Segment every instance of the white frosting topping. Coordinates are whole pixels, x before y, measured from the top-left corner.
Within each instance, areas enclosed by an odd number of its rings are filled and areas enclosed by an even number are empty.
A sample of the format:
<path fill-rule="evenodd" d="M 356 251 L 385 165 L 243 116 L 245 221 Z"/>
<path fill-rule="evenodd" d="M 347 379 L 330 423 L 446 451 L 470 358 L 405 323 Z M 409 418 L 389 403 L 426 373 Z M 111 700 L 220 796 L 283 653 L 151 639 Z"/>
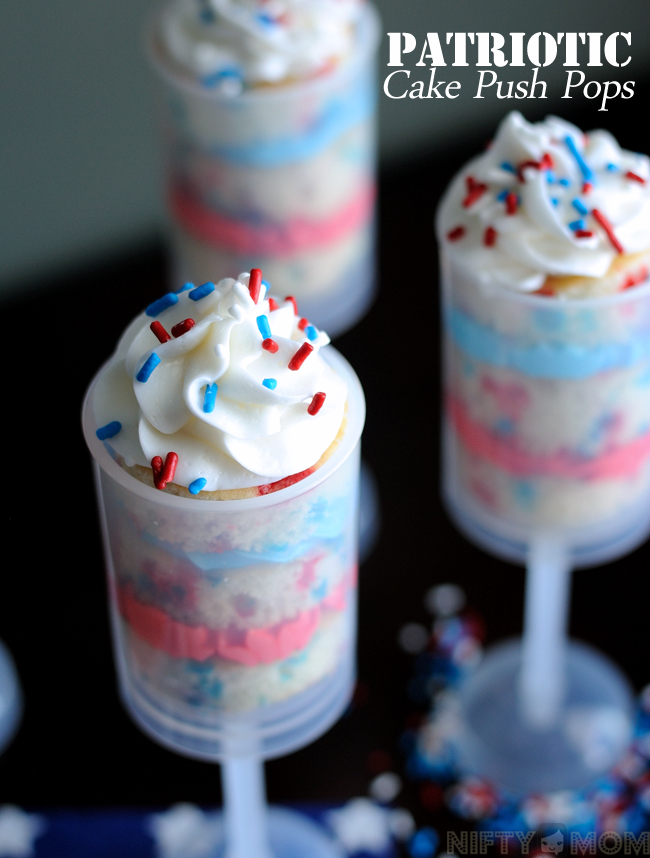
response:
<path fill-rule="evenodd" d="M 93 405 L 98 427 L 117 421 L 122 429 L 106 442 L 130 465 L 150 466 L 153 456 L 165 458 L 171 450 L 179 456 L 174 482 L 185 487 L 200 479 L 207 480 L 203 488 L 208 491 L 264 485 L 300 472 L 314 465 L 334 440 L 344 417 L 347 386 L 323 359 L 318 350 L 329 343 L 327 335 L 311 326 L 302 331 L 292 301 L 278 302 L 278 309 L 271 311 L 263 285 L 256 305 L 248 292 L 249 274 L 241 274 L 237 281 L 225 278 L 206 296 L 194 301 L 190 291 L 175 293 L 178 301 L 153 317 L 143 313 L 130 324 L 97 384 Z M 168 334 L 176 324 L 190 317 L 196 323 L 186 332 L 161 344 L 151 330 L 152 320 L 160 323 Z M 264 315 L 278 349 L 275 353 L 261 347 L 264 339 L 257 319 Z M 314 347 L 298 370 L 288 368 L 291 360 L 305 342 Z M 317 391 L 327 394 L 321 409 L 313 416 L 307 409 Z M 144 382 L 137 378 L 152 355 L 160 360 Z M 213 408 L 206 406 L 206 386 L 217 384 Z"/>
<path fill-rule="evenodd" d="M 464 263 L 484 279 L 519 291 L 533 291 L 542 287 L 547 275 L 604 277 L 618 252 L 634 253 L 650 249 L 650 163 L 647 157 L 621 149 L 612 135 L 603 129 L 584 134 L 575 126 L 555 116 L 536 124 L 529 124 L 517 111 L 505 117 L 489 149 L 471 162 L 455 177 L 439 209 L 438 236 L 452 254 L 461 253 Z M 602 214 L 613 229 L 618 249 L 592 211 Z M 516 212 L 508 214 L 505 194 L 516 195 Z M 471 187 L 486 186 L 471 197 Z M 486 239 L 486 231 L 490 228 L 496 232 Z M 522 166 L 531 161 L 541 166 Z"/>
<path fill-rule="evenodd" d="M 363 0 L 175 0 L 163 14 L 161 35 L 169 53 L 177 63 L 209 87 L 219 89 L 228 95 L 236 96 L 245 87 L 311 77 L 328 67 L 329 63 L 348 56 L 353 48 L 356 24 Z"/>

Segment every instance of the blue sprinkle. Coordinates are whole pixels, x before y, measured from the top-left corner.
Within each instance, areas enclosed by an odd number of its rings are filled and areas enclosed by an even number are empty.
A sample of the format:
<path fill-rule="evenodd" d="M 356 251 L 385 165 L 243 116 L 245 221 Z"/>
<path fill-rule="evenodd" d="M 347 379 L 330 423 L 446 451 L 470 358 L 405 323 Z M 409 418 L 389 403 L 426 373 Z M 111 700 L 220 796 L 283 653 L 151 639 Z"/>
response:
<path fill-rule="evenodd" d="M 546 173 L 547 183 L 551 184 L 556 182 L 557 181 L 555 175 L 551 170 L 547 170 Z"/>
<path fill-rule="evenodd" d="M 558 206 L 559 204 L 559 199 L 557 198 L 551 198 L 551 202 L 553 206 Z"/>
<path fill-rule="evenodd" d="M 209 281 L 205 283 L 189 292 L 189 298 L 194 301 L 197 301 L 203 298 L 212 293 L 216 289 L 213 283 Z"/>
<path fill-rule="evenodd" d="M 262 385 L 271 390 L 274 390 L 277 386 L 277 380 L 273 378 L 267 378 L 262 381 Z"/>
<path fill-rule="evenodd" d="M 511 418 L 503 417 L 498 419 L 495 426 L 495 430 L 498 434 L 507 436 L 508 435 L 512 435 L 515 431 L 516 427 L 514 422 Z"/>
<path fill-rule="evenodd" d="M 534 506 L 537 496 L 537 490 L 533 480 L 515 480 L 513 487 L 514 496 L 519 506 L 525 509 L 530 509 Z"/>
<path fill-rule="evenodd" d="M 212 669 L 212 664 L 208 661 L 204 662 L 200 662 L 189 658 L 185 664 L 185 669 L 189 672 L 197 674 L 200 676 L 211 673 Z"/>
<path fill-rule="evenodd" d="M 606 169 L 609 171 L 617 171 L 619 168 L 613 163 L 608 163 Z"/>
<path fill-rule="evenodd" d="M 558 181 L 559 184 L 565 187 L 566 187 L 570 186 L 571 182 L 566 178 L 560 178 Z"/>
<path fill-rule="evenodd" d="M 579 214 L 584 215 L 588 215 L 589 212 L 587 208 L 581 200 L 576 198 L 571 201 L 572 206 L 578 211 Z"/>
<path fill-rule="evenodd" d="M 214 411 L 218 387 L 217 383 L 213 383 L 207 385 L 205 390 L 203 408 L 204 413 L 211 413 Z"/>
<path fill-rule="evenodd" d="M 498 202 L 504 202 L 509 192 L 507 189 L 505 189 L 499 193 L 496 198 Z"/>
<path fill-rule="evenodd" d="M 217 699 L 221 697 L 223 692 L 223 685 L 221 681 L 215 678 L 209 685 L 206 689 L 207 694 L 212 698 Z"/>
<path fill-rule="evenodd" d="M 207 87 L 213 87 L 228 79 L 242 80 L 242 76 L 238 70 L 233 68 L 226 68 L 224 69 L 220 69 L 202 78 L 202 83 Z"/>
<path fill-rule="evenodd" d="M 166 294 L 148 306 L 145 311 L 146 315 L 150 317 L 154 317 L 158 315 L 168 308 L 178 303 L 178 298 L 176 294 L 171 292 Z"/>
<path fill-rule="evenodd" d="M 182 287 L 176 290 L 176 294 L 180 294 L 186 291 L 188 291 L 195 288 L 193 283 L 189 282 L 186 282 Z"/>
<path fill-rule="evenodd" d="M 328 583 L 326 579 L 325 579 L 312 589 L 312 595 L 317 601 L 321 601 L 327 594 L 328 587 Z"/>
<path fill-rule="evenodd" d="M 263 314 L 256 318 L 258 328 L 264 340 L 265 339 L 270 338 L 272 335 L 269 322 L 267 316 Z"/>
<path fill-rule="evenodd" d="M 136 376 L 136 381 L 143 383 L 147 382 L 155 368 L 161 363 L 161 359 L 156 352 L 153 352 L 145 362 Z"/>
<path fill-rule="evenodd" d="M 411 839 L 408 845 L 410 855 L 414 858 L 429 858 L 434 855 L 438 847 L 439 841 L 439 837 L 437 833 L 433 828 L 425 827 L 416 832 Z"/>
<path fill-rule="evenodd" d="M 209 8 L 204 6 L 200 11 L 199 16 L 202 23 L 207 24 L 213 23 L 215 20 L 215 15 L 213 11 Z"/>
<path fill-rule="evenodd" d="M 508 162 L 504 162 L 499 166 L 504 170 L 510 172 L 514 174 L 517 172 L 514 166 Z"/>
<path fill-rule="evenodd" d="M 259 13 L 256 17 L 260 22 L 266 26 L 275 26 L 277 22 L 273 17 L 265 13 Z"/>
<path fill-rule="evenodd" d="M 308 325 L 305 329 L 305 333 L 310 341 L 315 341 L 318 337 L 318 332 L 313 325 Z"/>
<path fill-rule="evenodd" d="M 96 430 L 96 435 L 99 440 L 103 441 L 113 437 L 120 432 L 122 426 L 119 421 L 113 421 Z"/>
<path fill-rule="evenodd" d="M 568 134 L 565 138 L 565 143 L 571 152 L 577 163 L 585 181 L 594 183 L 594 174 L 583 158 L 576 145 L 573 139 Z"/>
<path fill-rule="evenodd" d="M 207 480 L 204 478 L 198 478 L 191 483 L 188 487 L 189 492 L 194 495 L 200 493 L 207 483 Z"/>
<path fill-rule="evenodd" d="M 271 287 L 270 283 L 266 280 L 262 278 L 261 284 L 266 287 L 266 292 L 267 296 L 269 292 L 271 288 Z"/>
<path fill-rule="evenodd" d="M 579 219 L 568 224 L 569 228 L 573 230 L 584 230 L 586 227 L 585 220 Z"/>

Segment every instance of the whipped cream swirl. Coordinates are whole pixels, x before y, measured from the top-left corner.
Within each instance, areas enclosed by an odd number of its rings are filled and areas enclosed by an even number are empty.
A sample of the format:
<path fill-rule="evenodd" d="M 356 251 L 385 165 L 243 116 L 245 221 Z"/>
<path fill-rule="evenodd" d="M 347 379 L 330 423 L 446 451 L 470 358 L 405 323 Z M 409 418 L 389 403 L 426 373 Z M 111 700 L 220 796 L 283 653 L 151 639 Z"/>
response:
<path fill-rule="evenodd" d="M 122 427 L 107 443 L 129 466 L 136 464 L 148 467 L 155 455 L 164 459 L 171 450 L 179 456 L 173 482 L 184 487 L 205 479 L 202 489 L 210 491 L 260 486 L 301 472 L 314 465 L 335 439 L 343 421 L 347 393 L 346 385 L 318 353 L 330 339 L 297 315 L 292 300 L 269 303 L 264 282 L 256 304 L 248 290 L 249 274 L 241 274 L 237 280 L 230 279 L 164 296 L 160 313 L 155 303 L 133 321 L 123 335 L 116 352 L 98 380 L 93 405 L 98 426 L 117 423 Z M 308 409 L 316 393 L 327 394 L 319 410 L 313 415 Z M 151 327 L 152 321 L 161 325 L 163 336 L 173 334 L 166 342 L 159 342 Z M 307 355 L 297 370 L 289 365 L 300 348 Z"/>
<path fill-rule="evenodd" d="M 364 0 L 175 0 L 163 14 L 161 36 L 169 54 L 181 67 L 192 74 L 207 87 L 222 91 L 225 95 L 236 96 L 245 88 L 309 78 L 326 69 L 330 64 L 350 55 L 354 46 L 355 28 Z"/>
<path fill-rule="evenodd" d="M 450 253 L 460 255 L 464 264 L 483 281 L 526 292 L 539 290 L 548 275 L 602 278 L 620 253 L 633 254 L 650 249 L 650 162 L 646 156 L 622 150 L 612 135 L 600 129 L 584 135 L 577 127 L 555 116 L 536 124 L 529 123 L 516 111 L 505 117 L 489 149 L 471 162 L 454 179 L 440 207 L 437 224 L 439 239 Z"/>

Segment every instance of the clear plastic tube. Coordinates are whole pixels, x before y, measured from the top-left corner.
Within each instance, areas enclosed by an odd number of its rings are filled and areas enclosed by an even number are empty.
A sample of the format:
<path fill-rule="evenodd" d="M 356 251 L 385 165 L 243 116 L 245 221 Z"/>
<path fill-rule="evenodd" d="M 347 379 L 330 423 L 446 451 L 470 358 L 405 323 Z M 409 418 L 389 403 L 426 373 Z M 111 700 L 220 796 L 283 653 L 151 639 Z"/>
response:
<path fill-rule="evenodd" d="M 445 384 L 445 430 L 444 483 L 446 499 L 461 528 L 495 553 L 525 563 L 530 543 L 542 534 L 567 546 L 573 566 L 600 563 L 629 551 L 647 537 L 650 523 L 650 283 L 598 299 L 562 300 L 512 292 L 498 287 L 488 288 L 452 254 L 442 253 Z"/>
<path fill-rule="evenodd" d="M 319 77 L 301 82 L 246 90 L 234 98 L 205 87 L 172 63 L 160 39 L 158 18 L 154 19 L 149 34 L 150 53 L 160 81 L 160 110 L 169 214 L 172 226 L 175 282 L 217 280 L 259 266 L 277 293 L 295 295 L 304 315 L 333 336 L 352 326 L 371 303 L 375 285 L 374 232 L 376 149 L 376 57 L 380 32 L 378 15 L 370 4 L 364 4 L 355 50 L 345 61 Z"/>
<path fill-rule="evenodd" d="M 178 497 L 146 486 L 122 469 L 111 457 L 108 446 L 97 439 L 92 406 L 93 385 L 87 394 L 83 416 L 85 437 L 94 459 L 108 573 L 113 632 L 120 687 L 125 705 L 138 724 L 158 741 L 179 752 L 209 760 L 253 756 L 265 758 L 280 755 L 308 743 L 331 725 L 348 703 L 355 674 L 357 527 L 359 441 L 365 414 L 363 392 L 351 367 L 329 346 L 321 354 L 348 383 L 347 427 L 340 446 L 323 466 L 302 481 L 272 494 L 234 501 L 205 501 Z"/>

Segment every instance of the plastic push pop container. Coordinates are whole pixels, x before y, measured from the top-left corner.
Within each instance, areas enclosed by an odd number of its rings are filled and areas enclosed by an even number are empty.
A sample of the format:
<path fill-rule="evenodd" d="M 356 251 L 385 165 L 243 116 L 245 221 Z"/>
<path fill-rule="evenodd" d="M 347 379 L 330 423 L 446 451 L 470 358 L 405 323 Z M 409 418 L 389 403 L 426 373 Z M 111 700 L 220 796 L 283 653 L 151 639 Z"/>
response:
<path fill-rule="evenodd" d="M 357 538 L 360 437 L 365 417 L 364 393 L 351 367 L 330 345 L 320 353 L 348 386 L 347 425 L 340 446 L 322 466 L 300 482 L 269 494 L 236 500 L 202 501 L 159 491 L 132 477 L 111 457 L 108 446 L 97 438 L 92 403 L 95 380 L 86 397 L 83 414 L 84 434 L 94 462 L 108 574 L 114 644 L 122 701 L 137 724 L 156 741 L 181 754 L 223 764 L 226 838 L 230 855 L 251 858 L 299 854 L 333 858 L 341 853 L 331 840 L 305 821 L 279 811 L 266 812 L 260 760 L 286 754 L 315 740 L 335 722 L 349 703 L 355 677 Z"/>
<path fill-rule="evenodd" d="M 445 432 L 445 496 L 459 523 L 494 553 L 514 561 L 524 561 L 531 541 L 543 533 L 568 545 L 574 566 L 596 565 L 618 557 L 645 541 L 650 527 L 650 284 L 594 299 L 558 300 L 496 288 L 489 290 L 447 254 L 443 254 L 446 413 Z"/>
<path fill-rule="evenodd" d="M 625 752 L 631 735 L 632 699 L 628 683 L 618 670 L 598 653 L 566 640 L 571 568 L 610 561 L 638 546 L 650 530 L 650 200 L 650 163 L 645 156 L 623 150 L 608 131 L 584 132 L 556 116 L 533 125 L 514 111 L 504 118 L 491 145 L 455 176 L 439 210 L 437 229 L 441 247 L 445 354 L 444 496 L 452 517 L 466 536 L 497 555 L 528 566 L 523 643 L 493 649 L 463 689 L 464 765 L 516 793 L 582 788 L 616 764 Z"/>
<path fill-rule="evenodd" d="M 518 792 L 582 787 L 613 765 L 624 751 L 631 734 L 632 698 L 626 679 L 606 659 L 586 647 L 566 642 L 570 568 L 604 563 L 628 553 L 648 537 L 650 521 L 650 283 L 594 299 L 562 300 L 490 287 L 464 266 L 460 258 L 442 249 L 442 272 L 444 324 L 445 406 L 443 473 L 445 503 L 456 524 L 471 540 L 498 556 L 528 565 L 526 616 L 523 647 L 493 651 L 466 689 L 466 765 Z"/>
<path fill-rule="evenodd" d="M 10 654 L 4 645 L 0 641 L 0 754 L 3 751 L 13 736 L 18 726 L 22 709 L 22 696 L 15 667 Z"/>
<path fill-rule="evenodd" d="M 276 293 L 295 295 L 305 315 L 334 336 L 351 327 L 367 310 L 373 298 L 375 283 L 376 59 L 380 30 L 377 12 L 365 3 L 358 26 L 357 43 L 350 56 L 318 77 L 303 81 L 246 89 L 236 96 L 206 86 L 172 61 L 162 41 L 160 16 L 154 21 L 149 34 L 150 53 L 158 74 L 169 216 L 171 221 L 174 259 L 173 282 L 217 280 L 258 265 Z"/>

